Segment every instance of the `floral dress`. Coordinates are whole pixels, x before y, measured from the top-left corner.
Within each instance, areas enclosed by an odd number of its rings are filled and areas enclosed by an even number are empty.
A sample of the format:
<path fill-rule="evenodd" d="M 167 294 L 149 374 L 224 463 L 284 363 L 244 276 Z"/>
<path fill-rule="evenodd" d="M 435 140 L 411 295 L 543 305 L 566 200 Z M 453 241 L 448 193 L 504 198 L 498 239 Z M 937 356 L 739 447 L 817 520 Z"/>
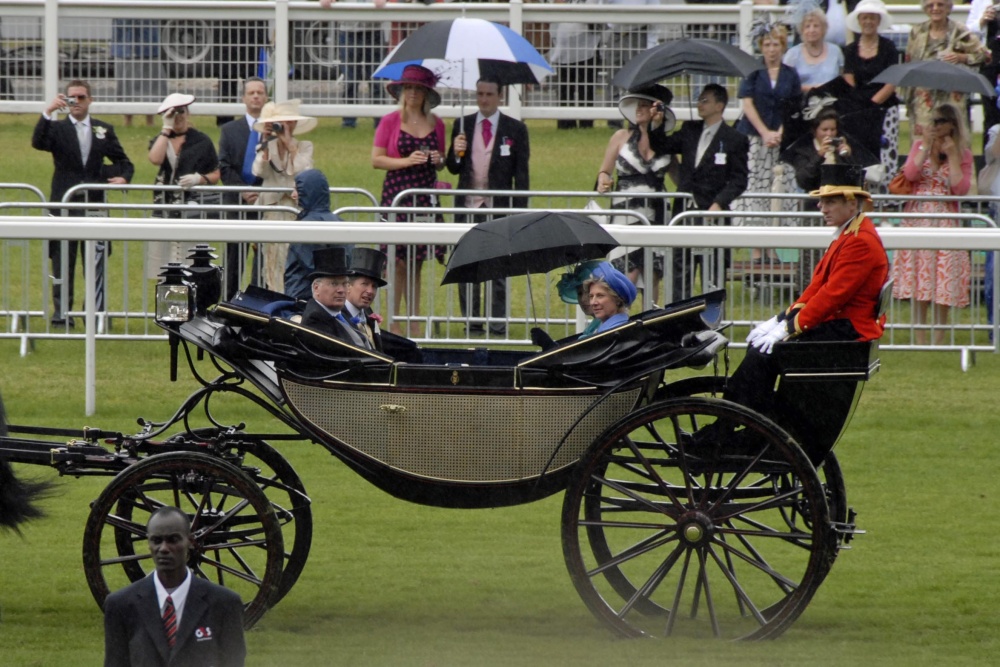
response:
<path fill-rule="evenodd" d="M 897 299 L 911 299 L 928 302 L 933 300 L 938 306 L 963 307 L 969 306 L 971 266 L 969 253 L 965 251 L 921 250 L 900 250 L 895 253 L 892 271 L 893 281 L 893 297 Z M 950 180 L 950 166 L 946 161 L 936 171 L 928 158 L 921 167 L 921 178 L 915 184 L 913 195 L 953 196 Z M 921 200 L 908 202 L 904 208 L 906 212 L 944 213 L 958 211 L 958 203 L 953 201 Z M 958 227 L 961 223 L 954 219 L 903 219 L 902 227 Z"/>
<path fill-rule="evenodd" d="M 437 171 L 431 163 L 408 166 L 401 169 L 388 171 L 383 184 L 381 206 L 390 207 L 396 195 L 405 190 L 413 188 L 434 188 L 437 181 Z M 442 150 L 435 145 L 436 136 L 433 132 L 425 137 L 415 137 L 400 129 L 397 147 L 400 156 L 406 157 L 419 150 Z M 433 195 L 423 194 L 406 200 L 402 205 L 421 207 L 429 207 L 436 206 L 436 199 Z M 427 246 L 412 246 L 412 258 L 423 262 L 427 257 Z M 396 259 L 403 261 L 407 259 L 408 246 L 396 246 Z M 439 260 L 444 258 L 445 249 L 443 246 L 435 247 L 435 255 Z M 395 221 L 404 221 L 420 219 L 398 214 Z M 386 252 L 386 246 L 381 246 L 381 251 Z"/>

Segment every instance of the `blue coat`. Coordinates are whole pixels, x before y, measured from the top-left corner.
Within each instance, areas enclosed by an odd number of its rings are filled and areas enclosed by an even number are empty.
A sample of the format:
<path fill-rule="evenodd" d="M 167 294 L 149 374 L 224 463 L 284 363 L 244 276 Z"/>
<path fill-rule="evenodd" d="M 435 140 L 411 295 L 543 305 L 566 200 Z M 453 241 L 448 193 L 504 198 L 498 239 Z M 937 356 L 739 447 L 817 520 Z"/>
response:
<path fill-rule="evenodd" d="M 801 81 L 795 69 L 783 64 L 781 64 L 776 85 L 772 88 L 766 68 L 754 71 L 741 82 L 737 93 L 740 99 L 751 98 L 762 121 L 772 132 L 783 125 L 790 116 L 800 110 L 802 105 Z M 737 130 L 748 136 L 755 136 L 759 133 L 744 115 L 736 126 Z"/>

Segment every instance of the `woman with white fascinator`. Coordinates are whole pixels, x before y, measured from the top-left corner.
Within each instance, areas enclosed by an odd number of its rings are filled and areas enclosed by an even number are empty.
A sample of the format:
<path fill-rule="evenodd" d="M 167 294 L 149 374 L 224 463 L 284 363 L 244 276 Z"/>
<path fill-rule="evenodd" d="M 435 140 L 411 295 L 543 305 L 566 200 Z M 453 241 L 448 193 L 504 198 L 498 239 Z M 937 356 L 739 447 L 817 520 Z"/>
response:
<path fill-rule="evenodd" d="M 300 100 L 295 99 L 280 103 L 269 102 L 264 106 L 254 128 L 263 137 L 252 167 L 252 173 L 262 179 L 262 187 L 295 189 L 295 175 L 313 168 L 313 144 L 308 141 L 300 141 L 295 137 L 312 130 L 317 124 L 317 119 L 299 114 Z M 269 243 L 264 246 L 264 280 L 269 289 L 279 292 L 284 292 L 284 273 L 288 250 L 288 243 Z M 257 201 L 258 206 L 296 206 L 291 192 L 262 192 Z M 295 221 L 295 214 L 281 211 L 265 212 L 262 219 L 276 221 Z"/>
<path fill-rule="evenodd" d="M 173 204 L 198 203 L 201 199 L 190 189 L 196 186 L 214 185 L 219 181 L 221 173 L 218 156 L 212 138 L 192 126 L 190 108 L 195 99 L 192 94 L 172 93 L 165 98 L 157 111 L 162 117 L 162 127 L 160 133 L 150 141 L 148 156 L 149 162 L 160 167 L 155 180 L 155 185 L 179 185 L 183 190 L 154 190 L 153 204 Z M 155 278 L 160 266 L 165 263 L 183 261 L 191 244 L 183 241 L 168 242 L 150 242 L 149 247 L 148 277 Z M 153 211 L 155 217 L 181 218 L 181 210 L 166 211 Z"/>

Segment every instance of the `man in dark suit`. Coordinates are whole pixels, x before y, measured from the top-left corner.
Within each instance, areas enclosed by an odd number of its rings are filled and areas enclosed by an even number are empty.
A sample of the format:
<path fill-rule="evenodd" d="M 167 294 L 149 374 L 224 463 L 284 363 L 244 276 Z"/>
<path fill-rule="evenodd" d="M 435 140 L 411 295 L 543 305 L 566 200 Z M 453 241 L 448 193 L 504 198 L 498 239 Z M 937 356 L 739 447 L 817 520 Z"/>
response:
<path fill-rule="evenodd" d="M 257 77 L 251 77 L 244 80 L 242 98 L 246 111 L 244 116 L 225 123 L 220 129 L 219 156 L 222 184 L 229 186 L 260 186 L 263 180 L 253 175 L 252 166 L 261 137 L 253 127 L 268 99 L 265 81 Z M 226 250 L 226 297 L 231 298 L 241 286 L 242 266 L 247 260 L 247 244 L 228 243 Z M 222 198 L 225 205 L 256 204 L 257 193 L 247 191 L 242 193 L 226 192 Z M 226 216 L 231 219 L 257 219 L 259 214 L 230 212 Z M 257 283 L 256 265 L 251 276 L 251 282 Z"/>
<path fill-rule="evenodd" d="M 315 250 L 313 254 L 313 262 L 315 269 L 308 277 L 312 285 L 312 298 L 307 302 L 300 324 L 365 349 L 374 349 L 373 344 L 357 329 L 351 326 L 343 311 L 347 298 L 350 270 L 348 266 L 346 252 L 343 247 L 334 246 Z"/>
<path fill-rule="evenodd" d="M 499 80 L 483 77 L 477 83 L 477 112 L 456 121 L 453 127 L 451 146 L 445 164 L 451 173 L 459 175 L 458 189 L 495 190 L 526 190 L 530 189 L 528 168 L 530 153 L 528 131 L 525 124 L 498 111 L 502 100 Z M 492 280 L 492 296 L 491 317 L 490 332 L 502 336 L 506 331 L 506 280 Z M 469 208 L 492 207 L 528 207 L 527 197 L 499 197 L 467 196 L 456 198 L 455 206 Z M 463 316 L 479 317 L 481 313 L 480 285 L 459 284 L 459 300 Z M 482 324 L 470 324 L 469 333 L 483 333 Z M 470 216 L 473 222 L 483 222 L 485 216 Z M 466 222 L 468 217 L 456 215 L 456 222 Z M 471 308 L 467 308 L 467 296 L 471 290 Z"/>
<path fill-rule="evenodd" d="M 725 123 L 722 116 L 729 98 L 725 88 L 717 84 L 707 84 L 697 99 L 697 110 L 700 120 L 685 122 L 677 132 L 664 138 L 661 151 L 681 155 L 678 191 L 691 193 L 694 197 L 693 208 L 698 210 L 717 211 L 729 210 L 732 202 L 746 190 L 748 179 L 748 142 L 747 137 Z M 690 250 L 674 251 L 673 302 L 691 295 L 696 259 Z M 684 210 L 685 200 L 677 199 L 674 204 L 674 215 Z M 696 263 L 702 263 L 699 255 Z M 702 265 L 702 272 L 708 268 Z"/>
<path fill-rule="evenodd" d="M 125 153 L 111 125 L 91 117 L 88 110 L 92 102 L 90 84 L 80 80 L 73 80 L 68 83 L 64 94 L 60 94 L 49 103 L 35 127 L 32 138 L 32 148 L 52 153 L 54 166 L 51 188 L 50 201 L 61 201 L 66 192 L 76 185 L 87 183 L 128 184 L 134 172 L 134 166 Z M 55 282 L 53 286 L 53 325 L 73 324 L 64 314 L 73 307 L 76 261 L 80 241 L 67 241 L 67 303 L 62 303 L 62 241 L 51 240 L 49 244 L 49 256 L 52 263 Z M 74 202 L 104 202 L 104 191 L 89 191 L 72 197 Z M 60 111 L 69 113 L 65 120 L 55 120 L 54 115 Z M 104 304 L 103 292 L 98 298 L 99 308 Z M 52 214 L 61 215 L 63 210 L 53 209 Z M 81 211 L 74 211 L 72 215 L 83 215 Z"/>
<path fill-rule="evenodd" d="M 363 333 L 375 350 L 382 352 L 383 348 L 381 332 L 378 324 L 381 319 L 370 309 L 379 288 L 385 286 L 386 282 L 382 277 L 387 263 L 387 255 L 379 250 L 362 247 L 355 247 L 351 254 L 349 285 L 345 304 L 346 316 L 354 327 Z"/>
<path fill-rule="evenodd" d="M 224 587 L 194 576 L 187 566 L 192 543 L 189 517 L 178 508 L 166 506 L 154 511 L 147 526 L 148 544 L 156 568 L 154 573 L 108 596 L 104 604 L 105 628 L 105 667 L 158 667 L 172 665 L 191 667 L 207 666 L 238 667 L 244 665 L 246 653 L 243 629 L 243 605 L 238 594 Z"/>

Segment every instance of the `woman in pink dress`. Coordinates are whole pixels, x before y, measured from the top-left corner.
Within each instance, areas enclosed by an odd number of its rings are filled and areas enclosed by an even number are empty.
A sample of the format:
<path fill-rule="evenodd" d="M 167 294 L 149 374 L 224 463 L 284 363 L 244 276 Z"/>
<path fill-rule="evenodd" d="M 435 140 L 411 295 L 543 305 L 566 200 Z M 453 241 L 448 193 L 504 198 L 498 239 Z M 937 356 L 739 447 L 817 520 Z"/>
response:
<path fill-rule="evenodd" d="M 947 323 L 950 308 L 969 306 L 971 267 L 969 253 L 965 251 L 921 250 L 903 250 L 896 253 L 893 265 L 893 298 L 912 300 L 914 323 L 920 326 L 928 322 L 928 313 L 933 302 L 932 324 Z M 963 116 L 952 103 L 943 103 L 932 109 L 932 124 L 925 128 L 923 137 L 914 141 L 903 172 L 905 177 L 914 184 L 914 195 L 959 196 L 967 194 L 970 188 L 973 160 Z M 905 212 L 952 213 L 959 211 L 958 202 L 935 200 L 909 201 L 904 208 Z M 903 219 L 903 227 L 959 227 L 959 221 L 952 219 Z M 926 345 L 928 332 L 919 327 L 916 332 L 916 343 Z M 944 342 L 945 328 L 936 328 L 934 339 L 936 345 Z"/>
<path fill-rule="evenodd" d="M 444 167 L 445 131 L 444 122 L 430 111 L 441 102 L 441 96 L 435 89 L 437 78 L 430 70 L 418 65 L 408 65 L 404 69 L 400 80 L 387 84 L 387 90 L 400 104 L 400 108 L 382 118 L 376 130 L 372 154 L 373 168 L 387 171 L 383 185 L 381 206 L 390 206 L 397 193 L 412 188 L 434 188 L 437 180 L 437 172 Z M 420 312 L 421 269 L 427 254 L 427 246 L 400 246 L 396 248 L 393 314 L 402 314 L 401 305 L 405 294 L 410 317 L 418 316 Z M 401 205 L 427 207 L 435 205 L 431 195 L 421 195 Z M 411 320 L 409 329 L 410 336 L 419 334 L 421 328 Z M 435 255 L 443 262 L 444 247 L 435 247 Z M 392 324 L 393 333 L 405 335 L 398 322 Z M 408 217 L 396 215 L 396 221 L 402 221 Z"/>

